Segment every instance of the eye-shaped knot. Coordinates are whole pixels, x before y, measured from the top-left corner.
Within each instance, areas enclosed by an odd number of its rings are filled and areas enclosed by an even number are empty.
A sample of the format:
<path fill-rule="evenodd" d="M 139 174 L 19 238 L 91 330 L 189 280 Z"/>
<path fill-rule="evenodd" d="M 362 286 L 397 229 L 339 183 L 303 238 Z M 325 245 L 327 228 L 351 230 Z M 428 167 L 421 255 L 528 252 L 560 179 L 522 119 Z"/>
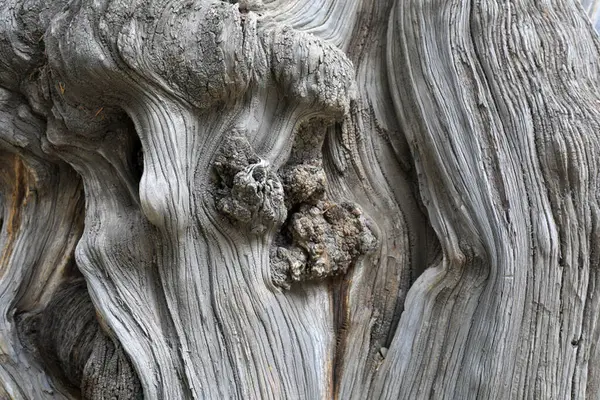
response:
<path fill-rule="evenodd" d="M 268 160 L 260 159 L 258 163 L 255 163 L 248 166 L 243 172 L 248 175 L 251 175 L 254 180 L 259 183 L 263 184 L 267 184 L 267 179 L 268 171 L 270 164 Z"/>
<path fill-rule="evenodd" d="M 284 189 L 276 173 L 272 171 L 269 161 L 253 155 L 249 155 L 250 147 L 246 146 L 246 152 L 242 152 L 236 157 L 231 157 L 232 151 L 218 157 L 217 170 L 222 179 L 223 187 L 221 197 L 217 202 L 217 209 L 231 219 L 240 222 L 249 227 L 253 233 L 261 233 L 269 227 L 279 226 L 284 222 L 287 216 L 287 212 L 284 202 Z M 238 137 L 234 142 L 246 142 Z"/>

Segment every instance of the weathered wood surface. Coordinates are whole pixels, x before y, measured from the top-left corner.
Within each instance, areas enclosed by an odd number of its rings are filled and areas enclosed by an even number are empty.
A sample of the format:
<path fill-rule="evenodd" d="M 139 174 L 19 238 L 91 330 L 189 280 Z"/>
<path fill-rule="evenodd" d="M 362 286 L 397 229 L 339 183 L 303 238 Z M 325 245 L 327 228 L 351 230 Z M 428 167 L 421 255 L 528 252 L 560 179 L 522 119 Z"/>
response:
<path fill-rule="evenodd" d="M 379 399 L 600 398 L 598 211 L 599 41 L 585 13 L 594 21 L 593 2 L 512 0 L 408 0 L 216 1 L 112 0 L 44 1 L 0 0 L 0 249 L 0 399 L 109 398 L 186 399 L 198 398 Z"/>

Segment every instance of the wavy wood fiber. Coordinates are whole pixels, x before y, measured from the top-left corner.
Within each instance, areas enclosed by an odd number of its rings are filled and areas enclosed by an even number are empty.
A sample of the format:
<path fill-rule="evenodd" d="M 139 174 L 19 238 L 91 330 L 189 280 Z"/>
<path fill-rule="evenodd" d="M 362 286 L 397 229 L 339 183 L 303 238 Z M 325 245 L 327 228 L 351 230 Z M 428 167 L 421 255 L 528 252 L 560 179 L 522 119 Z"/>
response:
<path fill-rule="evenodd" d="M 512 0 L 247 0 L 236 2 L 209 0 L 0 0 L 0 398 L 18 399 L 584 399 L 600 398 L 600 284 L 598 183 L 600 42 L 586 14 L 596 21 L 595 2 Z"/>

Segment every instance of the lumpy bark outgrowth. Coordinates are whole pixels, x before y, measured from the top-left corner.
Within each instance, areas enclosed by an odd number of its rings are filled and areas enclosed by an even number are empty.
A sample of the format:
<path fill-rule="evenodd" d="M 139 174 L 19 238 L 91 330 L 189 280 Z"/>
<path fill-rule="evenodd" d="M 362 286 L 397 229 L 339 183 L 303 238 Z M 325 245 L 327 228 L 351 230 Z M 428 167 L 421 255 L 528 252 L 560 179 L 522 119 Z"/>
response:
<path fill-rule="evenodd" d="M 378 241 L 374 233 L 374 224 L 355 203 L 348 201 L 337 203 L 327 196 L 328 179 L 323 166 L 322 147 L 328 131 L 333 125 L 331 119 L 313 118 L 303 123 L 295 134 L 294 141 L 288 161 L 278 172 L 283 185 L 289 217 L 285 224 L 276 236 L 270 250 L 270 261 L 273 279 L 276 285 L 289 290 L 291 283 L 312 280 L 317 280 L 344 274 L 363 256 L 376 248 Z"/>
<path fill-rule="evenodd" d="M 280 226 L 288 215 L 284 203 L 283 188 L 278 176 L 274 173 L 266 160 L 260 158 L 254 153 L 245 137 L 241 136 L 231 136 L 226 139 L 223 147 L 217 156 L 214 165 L 220 180 L 217 196 L 217 207 L 220 212 L 232 219 L 250 228 L 253 233 L 261 233 L 269 227 Z"/>
<path fill-rule="evenodd" d="M 356 204 L 345 202 L 338 204 L 327 201 L 319 201 L 316 205 L 304 204 L 293 214 L 272 247 L 270 253 L 274 279 L 276 284 L 284 288 L 289 288 L 291 283 L 302 281 L 326 278 L 346 273 L 349 267 L 357 261 L 359 257 L 364 255 L 373 250 L 377 244 L 377 240 L 373 233 L 370 222 Z"/>
<path fill-rule="evenodd" d="M 299 129 L 290 158 L 291 163 L 284 166 L 276 174 L 270 167 L 267 161 L 260 158 L 254 151 L 245 136 L 240 131 L 233 131 L 224 142 L 214 161 L 214 167 L 217 177 L 215 196 L 217 209 L 234 223 L 247 227 L 253 234 L 263 233 L 268 226 L 278 228 L 269 253 L 273 283 L 282 288 L 289 289 L 292 283 L 297 282 L 322 279 L 343 274 L 362 256 L 373 250 L 378 243 L 373 231 L 373 222 L 366 217 L 358 205 L 350 202 L 336 203 L 326 199 L 327 178 L 322 164 L 320 147 L 323 141 L 324 130 Z"/>

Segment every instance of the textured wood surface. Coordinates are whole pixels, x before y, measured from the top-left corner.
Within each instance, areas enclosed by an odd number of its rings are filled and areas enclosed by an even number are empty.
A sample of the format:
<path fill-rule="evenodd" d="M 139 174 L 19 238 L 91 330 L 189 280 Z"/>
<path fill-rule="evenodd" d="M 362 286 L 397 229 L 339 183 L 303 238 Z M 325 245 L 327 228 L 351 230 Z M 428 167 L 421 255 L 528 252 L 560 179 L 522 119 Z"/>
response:
<path fill-rule="evenodd" d="M 112 0 L 44 1 L 0 0 L 0 396 L 17 399 L 102 398 L 141 398 L 154 399 L 494 399 L 600 399 L 598 216 L 599 48 L 593 2 L 512 0 L 404 0 L 218 1 Z"/>

